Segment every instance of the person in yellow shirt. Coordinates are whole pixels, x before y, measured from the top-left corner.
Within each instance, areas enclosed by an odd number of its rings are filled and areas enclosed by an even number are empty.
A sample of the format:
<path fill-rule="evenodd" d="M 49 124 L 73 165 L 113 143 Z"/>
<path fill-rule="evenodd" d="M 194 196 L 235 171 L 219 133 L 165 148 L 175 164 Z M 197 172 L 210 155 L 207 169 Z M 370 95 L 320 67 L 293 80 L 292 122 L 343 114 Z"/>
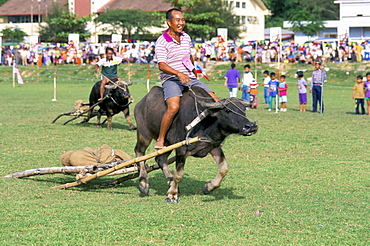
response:
<path fill-rule="evenodd" d="M 365 89 L 362 75 L 358 75 L 357 78 L 357 83 L 354 85 L 352 93 L 352 98 L 356 100 L 356 115 L 359 115 L 359 106 L 361 106 L 361 112 L 364 116 L 365 112 L 364 103 L 365 93 Z"/>
<path fill-rule="evenodd" d="M 362 52 L 363 48 L 361 44 L 357 43 L 356 46 L 356 60 L 357 62 L 361 62 L 362 60 Z"/>

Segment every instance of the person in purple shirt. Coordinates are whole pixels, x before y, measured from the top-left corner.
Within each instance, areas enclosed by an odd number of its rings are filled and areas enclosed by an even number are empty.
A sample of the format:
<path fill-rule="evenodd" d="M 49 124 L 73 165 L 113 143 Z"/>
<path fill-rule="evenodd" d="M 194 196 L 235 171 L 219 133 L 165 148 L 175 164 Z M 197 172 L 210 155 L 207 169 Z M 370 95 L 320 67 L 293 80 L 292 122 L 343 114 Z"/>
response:
<path fill-rule="evenodd" d="M 235 65 L 236 66 L 233 62 L 231 65 L 231 69 L 227 71 L 226 75 L 225 76 L 225 81 L 224 86 L 227 86 L 229 90 L 230 96 L 231 97 L 235 97 L 236 99 L 239 83 L 240 85 L 240 75 L 239 71 L 235 69 Z"/>
<path fill-rule="evenodd" d="M 304 78 L 304 75 L 302 71 L 298 71 L 297 73 L 298 79 L 298 84 L 299 100 L 300 108 L 299 106 L 299 111 L 302 112 L 306 112 L 307 96 L 307 83 Z"/>
<path fill-rule="evenodd" d="M 367 103 L 367 108 L 369 117 L 370 115 L 370 72 L 367 72 L 366 75 L 366 80 L 368 80 L 364 83 L 365 93 L 365 100 Z"/>

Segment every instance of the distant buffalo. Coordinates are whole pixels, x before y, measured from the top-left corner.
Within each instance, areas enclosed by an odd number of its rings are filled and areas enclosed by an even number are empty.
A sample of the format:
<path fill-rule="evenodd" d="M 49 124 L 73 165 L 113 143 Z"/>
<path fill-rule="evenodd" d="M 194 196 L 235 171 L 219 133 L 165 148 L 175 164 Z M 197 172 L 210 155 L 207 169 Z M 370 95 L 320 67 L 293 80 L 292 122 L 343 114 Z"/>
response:
<path fill-rule="evenodd" d="M 122 111 L 125 116 L 126 120 L 131 130 L 136 130 L 136 126 L 133 124 L 129 114 L 129 104 L 131 103 L 130 98 L 131 96 L 128 87 L 133 83 L 128 83 L 124 81 L 114 80 L 105 85 L 104 99 L 100 102 L 99 107 L 97 118 L 98 118 L 97 127 L 101 127 L 100 120 L 102 115 L 105 111 L 107 118 L 107 129 L 112 130 L 112 116 Z M 98 81 L 93 87 L 91 91 L 89 100 L 90 104 L 90 107 L 97 103 L 100 96 L 100 89 L 101 81 Z M 88 116 L 83 120 L 86 122 L 90 119 L 93 109 L 91 109 Z"/>
<path fill-rule="evenodd" d="M 167 161 L 170 152 L 164 154 L 157 157 L 156 160 L 160 166 L 167 180 L 169 187 L 166 200 L 168 202 L 178 202 L 178 186 L 184 174 L 184 167 L 186 158 L 190 156 L 199 157 L 205 157 L 209 152 L 218 165 L 219 169 L 217 176 L 212 180 L 205 184 L 203 190 L 204 194 L 208 194 L 213 190 L 220 187 L 222 179 L 226 176 L 228 170 L 227 163 L 221 145 L 221 144 L 229 134 L 237 134 L 245 136 L 249 136 L 257 132 L 258 128 L 255 122 L 251 122 L 246 118 L 245 113 L 246 108 L 249 104 L 247 101 L 234 98 L 225 98 L 218 102 L 214 102 L 210 95 L 202 89 L 197 87 L 192 87 L 183 92 L 180 109 L 175 117 L 171 126 L 167 133 L 165 141 L 166 146 L 179 142 L 189 137 L 193 137 L 197 136 L 205 140 L 189 145 L 183 146 L 175 150 L 176 154 L 176 170 L 174 174 L 170 171 Z M 152 139 L 156 140 L 159 134 L 161 120 L 166 110 L 166 104 L 163 97 L 163 89 L 156 86 L 135 106 L 135 118 L 138 125 L 137 140 L 135 151 L 137 157 L 143 156 Z M 143 193 L 148 195 L 149 189 L 148 177 L 144 162 L 140 162 L 139 190 Z M 184 128 L 190 123 L 205 109 L 208 115 L 189 132 Z"/>

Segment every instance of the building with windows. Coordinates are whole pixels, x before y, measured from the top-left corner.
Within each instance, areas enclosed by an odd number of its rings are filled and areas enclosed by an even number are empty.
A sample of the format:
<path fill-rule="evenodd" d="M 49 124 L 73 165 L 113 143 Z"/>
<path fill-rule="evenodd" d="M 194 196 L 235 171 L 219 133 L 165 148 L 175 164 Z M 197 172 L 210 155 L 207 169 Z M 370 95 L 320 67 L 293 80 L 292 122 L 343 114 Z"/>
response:
<path fill-rule="evenodd" d="M 294 42 L 301 44 L 305 42 L 310 40 L 323 39 L 337 39 L 340 41 L 348 41 L 352 42 L 368 40 L 370 39 L 370 0 L 337 0 L 333 2 L 339 5 L 340 12 L 339 13 L 339 20 L 332 20 L 324 21 L 325 30 L 319 31 L 315 37 L 309 37 L 300 32 L 295 33 L 295 38 Z M 288 22 L 284 22 L 284 28 L 291 28 L 292 24 Z"/>
<path fill-rule="evenodd" d="M 265 17 L 271 14 L 264 1 L 260 0 L 226 0 L 233 9 L 234 14 L 239 17 L 239 19 L 242 25 L 242 31 L 240 35 L 240 40 L 264 40 Z"/>

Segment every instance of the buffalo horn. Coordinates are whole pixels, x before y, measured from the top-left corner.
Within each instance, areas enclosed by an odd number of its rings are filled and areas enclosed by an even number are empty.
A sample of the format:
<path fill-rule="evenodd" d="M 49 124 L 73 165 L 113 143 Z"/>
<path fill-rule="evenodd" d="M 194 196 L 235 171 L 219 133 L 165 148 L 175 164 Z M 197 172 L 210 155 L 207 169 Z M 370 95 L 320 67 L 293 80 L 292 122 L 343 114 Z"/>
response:
<path fill-rule="evenodd" d="M 201 105 L 206 108 L 211 109 L 220 109 L 224 107 L 224 104 L 220 101 L 216 102 L 200 102 Z"/>
<path fill-rule="evenodd" d="M 250 106 L 250 103 L 248 101 L 244 100 L 240 100 L 241 104 L 243 104 L 243 106 Z"/>
<path fill-rule="evenodd" d="M 105 85 L 104 87 L 107 89 L 116 89 L 117 87 L 117 85 Z"/>

